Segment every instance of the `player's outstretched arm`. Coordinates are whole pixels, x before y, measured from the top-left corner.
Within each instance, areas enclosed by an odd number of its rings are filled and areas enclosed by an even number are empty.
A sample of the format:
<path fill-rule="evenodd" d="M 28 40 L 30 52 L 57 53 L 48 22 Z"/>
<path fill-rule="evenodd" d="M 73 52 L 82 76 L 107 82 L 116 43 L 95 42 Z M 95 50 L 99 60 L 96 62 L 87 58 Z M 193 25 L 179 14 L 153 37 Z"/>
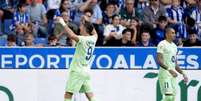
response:
<path fill-rule="evenodd" d="M 60 24 L 64 27 L 65 32 L 67 32 L 69 38 L 76 41 L 77 43 L 79 40 L 79 39 L 77 35 L 67 26 L 69 25 L 66 25 L 66 24 L 63 19 L 64 18 L 58 17 L 57 19 Z"/>

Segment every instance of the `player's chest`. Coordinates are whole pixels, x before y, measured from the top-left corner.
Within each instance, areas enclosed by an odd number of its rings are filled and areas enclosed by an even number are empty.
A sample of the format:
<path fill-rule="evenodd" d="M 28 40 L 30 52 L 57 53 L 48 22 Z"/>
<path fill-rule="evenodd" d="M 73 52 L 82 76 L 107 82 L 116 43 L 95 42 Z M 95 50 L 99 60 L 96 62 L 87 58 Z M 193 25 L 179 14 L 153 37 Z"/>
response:
<path fill-rule="evenodd" d="M 165 54 L 174 55 L 176 55 L 177 50 L 178 49 L 173 46 L 170 45 L 165 48 L 163 49 L 165 50 L 163 50 Z"/>

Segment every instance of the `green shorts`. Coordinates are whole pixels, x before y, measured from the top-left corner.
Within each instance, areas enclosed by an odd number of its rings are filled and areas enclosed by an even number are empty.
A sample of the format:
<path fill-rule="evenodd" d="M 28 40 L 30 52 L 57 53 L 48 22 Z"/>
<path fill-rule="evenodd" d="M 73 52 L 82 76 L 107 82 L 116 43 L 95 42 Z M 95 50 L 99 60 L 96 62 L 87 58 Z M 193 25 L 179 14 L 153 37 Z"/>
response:
<path fill-rule="evenodd" d="M 80 73 L 72 71 L 71 71 L 69 75 L 66 87 L 66 92 L 77 93 L 77 92 L 81 93 L 92 92 L 92 90 L 91 87 L 92 89 L 90 82 L 91 84 L 90 76 L 88 74 L 84 73 Z"/>
<path fill-rule="evenodd" d="M 176 78 L 159 78 L 160 87 L 162 95 L 169 94 L 177 95 L 176 94 L 176 89 L 177 83 L 176 82 Z"/>

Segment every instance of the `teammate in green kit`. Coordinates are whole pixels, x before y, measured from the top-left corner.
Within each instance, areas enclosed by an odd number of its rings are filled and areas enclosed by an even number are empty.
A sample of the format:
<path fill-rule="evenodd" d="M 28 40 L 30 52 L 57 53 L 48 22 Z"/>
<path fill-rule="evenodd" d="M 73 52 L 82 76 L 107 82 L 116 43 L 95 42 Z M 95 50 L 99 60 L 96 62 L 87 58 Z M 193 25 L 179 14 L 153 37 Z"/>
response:
<path fill-rule="evenodd" d="M 188 79 L 185 73 L 181 70 L 177 64 L 177 47 L 174 43 L 173 40 L 175 39 L 176 33 L 175 35 L 175 30 L 171 28 L 167 28 L 166 31 L 166 39 L 160 42 L 157 47 L 157 59 L 160 66 L 159 75 L 158 79 L 159 79 L 160 86 L 163 97 L 161 101 L 175 101 L 176 92 L 176 88 L 177 84 L 176 82 L 177 72 L 183 75 L 184 81 L 186 84 L 188 81 Z"/>
<path fill-rule="evenodd" d="M 76 41 L 76 48 L 75 53 L 70 66 L 69 75 L 67 83 L 66 90 L 64 97 L 65 97 L 65 101 L 71 101 L 73 93 L 77 92 L 81 93 L 85 93 L 89 101 L 96 101 L 94 97 L 90 83 L 90 77 L 89 72 L 90 68 L 89 65 L 92 59 L 93 53 L 98 36 L 93 26 L 87 19 L 87 17 L 83 16 L 82 15 L 80 26 L 80 36 L 76 35 L 66 24 L 62 18 L 57 18 L 58 22 L 62 25 L 63 25 L 64 29 L 68 34 L 68 37 L 73 40 Z"/>

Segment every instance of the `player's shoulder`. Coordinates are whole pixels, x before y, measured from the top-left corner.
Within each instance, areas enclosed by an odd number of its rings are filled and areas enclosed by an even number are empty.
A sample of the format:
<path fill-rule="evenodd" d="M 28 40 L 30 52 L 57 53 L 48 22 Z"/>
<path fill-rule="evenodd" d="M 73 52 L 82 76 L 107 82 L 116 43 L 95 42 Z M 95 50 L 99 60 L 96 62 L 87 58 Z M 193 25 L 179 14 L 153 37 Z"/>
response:
<path fill-rule="evenodd" d="M 165 40 L 163 40 L 159 42 L 158 45 L 159 46 L 165 46 L 167 44 Z"/>
<path fill-rule="evenodd" d="M 177 48 L 177 45 L 173 42 L 172 44 L 173 48 Z"/>

